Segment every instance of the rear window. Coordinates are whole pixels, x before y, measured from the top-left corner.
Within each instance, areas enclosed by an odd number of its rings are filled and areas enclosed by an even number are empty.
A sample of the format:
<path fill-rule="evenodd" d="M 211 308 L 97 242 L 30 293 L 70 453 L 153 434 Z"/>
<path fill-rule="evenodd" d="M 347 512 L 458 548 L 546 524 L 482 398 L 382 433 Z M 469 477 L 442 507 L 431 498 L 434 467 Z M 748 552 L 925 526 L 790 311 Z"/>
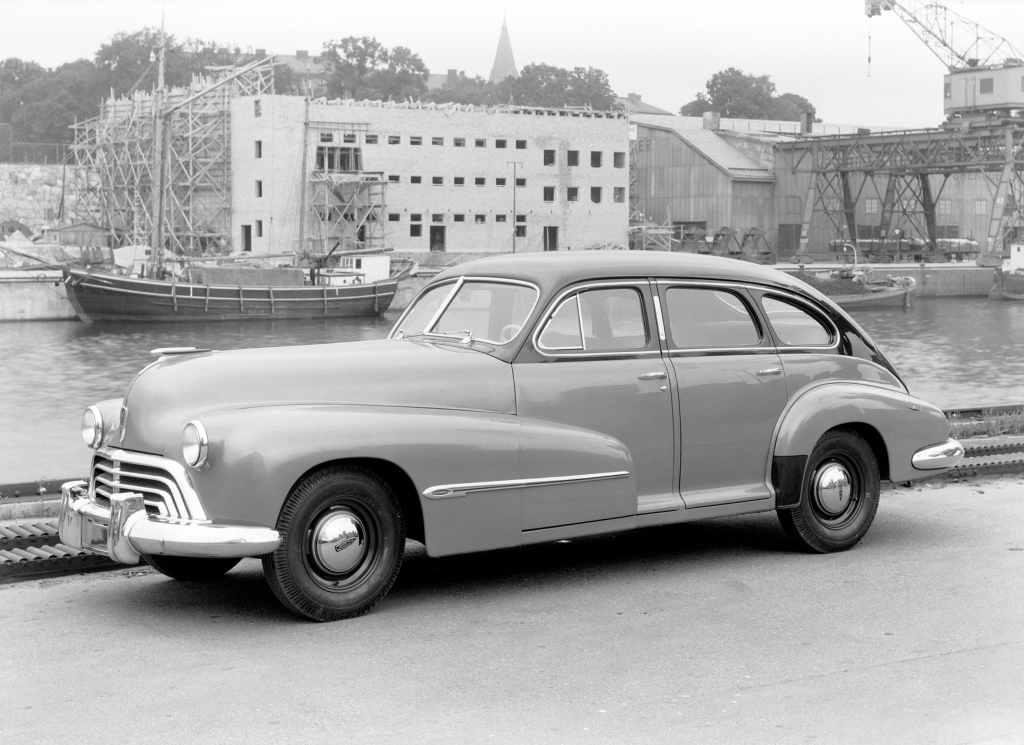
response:
<path fill-rule="evenodd" d="M 832 342 L 832 333 L 827 326 L 809 312 L 793 303 L 773 297 L 766 296 L 761 299 L 762 307 L 780 342 L 790 346 L 830 346 Z"/>

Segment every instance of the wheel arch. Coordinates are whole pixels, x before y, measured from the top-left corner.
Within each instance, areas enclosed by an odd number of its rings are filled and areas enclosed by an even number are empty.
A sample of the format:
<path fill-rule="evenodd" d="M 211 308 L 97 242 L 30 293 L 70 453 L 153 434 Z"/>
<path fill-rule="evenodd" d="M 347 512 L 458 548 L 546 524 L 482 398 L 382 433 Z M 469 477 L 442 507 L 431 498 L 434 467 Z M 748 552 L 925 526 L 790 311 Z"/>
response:
<path fill-rule="evenodd" d="M 889 480 L 889 460 L 888 449 L 884 439 L 879 431 L 873 425 L 863 422 L 849 422 L 830 428 L 826 433 L 837 430 L 847 430 L 855 433 L 865 440 L 873 452 L 878 466 L 879 475 L 882 480 Z"/>
<path fill-rule="evenodd" d="M 297 478 L 289 491 L 313 474 L 331 467 L 357 467 L 373 473 L 385 481 L 395 494 L 403 511 L 403 518 L 405 523 L 406 537 L 421 542 L 425 542 L 424 520 L 421 506 L 415 485 L 404 469 L 395 463 L 385 459 L 364 457 L 332 459 L 311 467 Z"/>

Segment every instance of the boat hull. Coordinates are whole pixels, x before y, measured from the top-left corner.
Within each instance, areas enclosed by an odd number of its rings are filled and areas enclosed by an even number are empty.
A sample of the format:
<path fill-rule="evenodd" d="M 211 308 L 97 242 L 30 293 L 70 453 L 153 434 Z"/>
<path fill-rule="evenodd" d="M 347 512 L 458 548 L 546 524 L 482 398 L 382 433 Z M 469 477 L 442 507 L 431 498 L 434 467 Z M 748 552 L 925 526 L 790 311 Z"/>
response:
<path fill-rule="evenodd" d="M 1002 299 L 1020 301 L 1024 301 L 1024 272 L 1020 271 L 1006 270 L 999 269 L 999 283 L 1000 295 Z"/>
<path fill-rule="evenodd" d="M 208 321 L 262 319 L 307 319 L 379 315 L 389 308 L 397 289 L 399 278 L 393 278 L 376 283 L 335 286 L 286 286 L 270 287 L 209 285 L 125 277 L 67 268 L 64 272 L 64 282 L 69 299 L 80 319 L 86 322 L 103 321 Z"/>
<path fill-rule="evenodd" d="M 905 307 L 911 306 L 916 292 L 916 287 L 892 287 L 894 288 L 868 293 L 851 295 L 835 296 L 831 298 L 836 304 L 845 309 L 856 308 Z"/>

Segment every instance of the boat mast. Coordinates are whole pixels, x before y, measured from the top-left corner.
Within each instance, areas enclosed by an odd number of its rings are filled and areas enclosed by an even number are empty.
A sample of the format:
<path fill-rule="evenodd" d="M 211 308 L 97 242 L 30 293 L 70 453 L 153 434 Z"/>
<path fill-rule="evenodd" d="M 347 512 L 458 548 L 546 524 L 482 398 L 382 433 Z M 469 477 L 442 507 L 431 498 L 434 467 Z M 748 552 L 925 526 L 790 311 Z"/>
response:
<path fill-rule="evenodd" d="M 165 86 L 165 41 L 164 28 L 162 19 L 158 52 L 158 76 L 156 93 L 154 99 L 154 149 L 157 159 L 156 170 L 157 174 L 155 223 L 152 235 L 152 259 L 149 273 L 157 279 L 163 264 L 165 195 L 166 183 L 166 134 L 164 130 L 164 110 L 166 93 Z"/>

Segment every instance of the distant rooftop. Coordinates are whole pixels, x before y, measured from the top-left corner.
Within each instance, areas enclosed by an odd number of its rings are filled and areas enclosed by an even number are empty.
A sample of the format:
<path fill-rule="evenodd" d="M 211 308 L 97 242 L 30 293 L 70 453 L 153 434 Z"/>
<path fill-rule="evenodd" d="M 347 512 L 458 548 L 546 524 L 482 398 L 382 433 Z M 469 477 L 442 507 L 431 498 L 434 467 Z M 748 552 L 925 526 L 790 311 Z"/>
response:
<path fill-rule="evenodd" d="M 643 102 L 640 94 L 630 93 L 625 98 L 621 97 L 615 97 L 614 107 L 619 108 L 630 114 L 673 115 L 672 112 L 667 111 Z"/>

